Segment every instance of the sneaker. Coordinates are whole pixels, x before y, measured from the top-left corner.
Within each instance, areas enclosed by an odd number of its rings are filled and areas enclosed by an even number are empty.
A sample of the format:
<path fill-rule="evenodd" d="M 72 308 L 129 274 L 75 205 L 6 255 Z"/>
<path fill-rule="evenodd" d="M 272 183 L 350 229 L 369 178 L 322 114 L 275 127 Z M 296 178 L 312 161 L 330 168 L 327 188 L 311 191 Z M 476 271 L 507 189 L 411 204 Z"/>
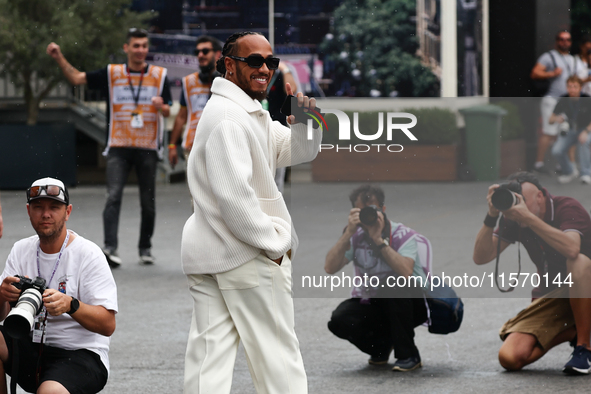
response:
<path fill-rule="evenodd" d="M 570 182 L 576 178 L 576 176 L 574 172 L 569 175 L 562 175 L 558 176 L 558 182 L 562 184 L 570 183 Z"/>
<path fill-rule="evenodd" d="M 377 356 L 372 356 L 368 359 L 368 363 L 371 365 L 382 365 L 387 364 L 389 359 L 390 353 L 391 353 L 393 348 L 391 348 L 384 354 L 383 352 L 381 355 Z"/>
<path fill-rule="evenodd" d="M 406 372 L 414 370 L 423 366 L 419 355 L 416 355 L 406 359 L 397 359 L 392 370 L 395 371 Z"/>
<path fill-rule="evenodd" d="M 111 268 L 116 268 L 120 266 L 122 262 L 121 258 L 118 255 L 116 250 L 109 248 L 104 247 L 103 252 L 104 253 L 108 263 Z"/>
<path fill-rule="evenodd" d="M 576 177 L 574 178 L 579 177 L 580 173 L 578 169 L 574 163 L 571 163 L 571 165 L 573 169 L 573 173 L 572 174 Z"/>
<path fill-rule="evenodd" d="M 139 263 L 143 265 L 151 265 L 155 262 L 155 258 L 151 255 L 151 249 L 147 248 L 145 249 L 140 249 L 139 252 L 140 259 Z"/>
<path fill-rule="evenodd" d="M 564 365 L 563 372 L 570 375 L 589 374 L 591 368 L 590 364 L 591 358 L 591 351 L 584 346 L 576 346 L 572 353 L 569 361 Z"/>
<path fill-rule="evenodd" d="M 584 184 L 591 184 L 591 176 L 589 175 L 582 175 L 580 178 L 581 183 Z"/>

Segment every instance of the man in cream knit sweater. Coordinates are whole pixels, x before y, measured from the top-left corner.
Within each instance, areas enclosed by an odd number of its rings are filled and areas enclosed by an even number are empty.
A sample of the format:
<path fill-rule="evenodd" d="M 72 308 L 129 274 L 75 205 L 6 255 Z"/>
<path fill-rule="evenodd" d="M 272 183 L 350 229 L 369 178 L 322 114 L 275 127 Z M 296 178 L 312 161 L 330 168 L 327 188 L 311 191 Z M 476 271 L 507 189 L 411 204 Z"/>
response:
<path fill-rule="evenodd" d="M 274 181 L 275 168 L 313 160 L 317 154 L 321 138 L 321 129 L 315 131 L 312 139 L 308 141 L 306 126 L 297 122 L 293 116 L 288 117 L 289 128 L 272 121 L 267 111 L 263 110 L 260 101 L 265 98 L 268 84 L 279 64 L 268 41 L 260 33 L 244 32 L 233 34 L 226 42 L 216 68 L 225 77 L 215 79 L 211 89 L 212 95 L 203 112 L 188 161 L 188 182 L 195 210 L 184 226 L 182 240 L 182 263 L 194 304 L 185 362 L 185 393 L 229 393 L 238 344 L 242 340 L 255 387 L 258 393 L 294 394 L 307 393 L 307 380 L 294 327 L 294 312 L 291 294 L 291 258 L 296 252 L 297 240 L 285 202 Z M 299 107 L 315 109 L 315 101 L 299 93 L 297 99 Z"/>

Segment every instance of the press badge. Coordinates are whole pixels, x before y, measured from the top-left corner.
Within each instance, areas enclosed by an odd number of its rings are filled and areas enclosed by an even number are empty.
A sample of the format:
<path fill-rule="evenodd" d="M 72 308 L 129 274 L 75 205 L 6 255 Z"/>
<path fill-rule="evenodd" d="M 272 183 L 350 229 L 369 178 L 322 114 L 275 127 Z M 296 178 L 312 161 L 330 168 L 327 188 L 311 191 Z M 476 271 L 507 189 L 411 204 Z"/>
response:
<path fill-rule="evenodd" d="M 41 312 L 37 315 L 34 321 L 33 332 L 33 336 L 32 341 L 35 343 L 41 343 L 41 341 L 46 342 L 45 329 L 46 331 L 46 316 L 47 312 L 44 307 Z"/>
<path fill-rule="evenodd" d="M 131 113 L 132 117 L 131 122 L 131 127 L 134 128 L 143 128 L 144 126 L 143 118 L 142 116 L 142 112 L 138 111 L 135 111 Z"/>

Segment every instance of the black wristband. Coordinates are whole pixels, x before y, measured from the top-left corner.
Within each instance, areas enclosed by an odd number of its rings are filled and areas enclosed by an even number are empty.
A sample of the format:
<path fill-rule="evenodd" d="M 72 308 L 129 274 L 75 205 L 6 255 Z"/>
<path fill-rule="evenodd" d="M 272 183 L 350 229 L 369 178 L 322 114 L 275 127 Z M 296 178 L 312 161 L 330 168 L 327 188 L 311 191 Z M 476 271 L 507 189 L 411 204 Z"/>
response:
<path fill-rule="evenodd" d="M 489 216 L 488 212 L 484 220 L 484 225 L 486 226 L 494 229 L 495 228 L 499 217 L 494 217 L 490 215 Z"/>

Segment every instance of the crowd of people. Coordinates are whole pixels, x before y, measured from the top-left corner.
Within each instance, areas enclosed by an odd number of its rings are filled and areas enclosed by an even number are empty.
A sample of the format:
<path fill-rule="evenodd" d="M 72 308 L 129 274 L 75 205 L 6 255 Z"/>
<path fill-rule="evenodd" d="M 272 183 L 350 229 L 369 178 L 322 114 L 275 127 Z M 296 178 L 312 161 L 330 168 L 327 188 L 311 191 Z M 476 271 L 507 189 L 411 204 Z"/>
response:
<path fill-rule="evenodd" d="M 544 53 L 539 57 L 531 72 L 531 77 L 538 88 L 538 93 L 543 96 L 540 104 L 541 126 L 538 140 L 536 160 L 533 167 L 536 172 L 549 174 L 553 171 L 545 165 L 546 152 L 550 149 L 557 162 L 558 182 L 567 183 L 579 177 L 582 184 L 591 184 L 591 162 L 589 149 L 591 125 L 591 102 L 588 98 L 591 93 L 591 36 L 582 36 L 579 45 L 579 54 L 572 56 L 570 52 L 572 42 L 571 33 L 561 30 L 555 37 L 555 48 Z M 577 167 L 575 157 L 578 158 L 579 166 Z"/>
<path fill-rule="evenodd" d="M 294 96 L 292 104 L 312 112 L 317 101 L 297 92 L 288 70 L 275 55 L 269 42 L 260 32 L 233 33 L 222 46 L 215 38 L 202 36 L 195 45 L 200 69 L 182 79 L 181 108 L 175 120 L 167 156 L 172 167 L 181 157 L 187 161 L 187 180 L 194 210 L 184 225 L 181 243 L 181 259 L 193 305 L 185 359 L 184 388 L 186 393 L 229 393 L 239 342 L 243 344 L 257 393 L 308 393 L 307 378 L 295 330 L 291 263 L 297 251 L 298 239 L 276 176 L 278 169 L 315 159 L 322 137 L 322 128 L 314 129 L 311 137 L 301 119 L 276 113 L 285 97 Z M 71 83 L 101 89 L 107 96 L 108 124 L 106 147 L 107 199 L 103 214 L 104 244 L 102 248 L 65 227 L 73 209 L 67 187 L 57 178 L 36 179 L 26 193 L 27 212 L 36 235 L 20 240 L 13 246 L 0 279 L 0 319 L 6 319 L 0 330 L 0 393 L 7 392 L 5 373 L 29 393 L 97 393 L 106 385 L 109 372 L 109 338 L 116 328 L 117 288 L 111 271 L 122 263 L 118 253 L 118 228 L 123 188 L 132 169 L 136 170 L 140 191 L 141 221 L 138 251 L 140 264 L 154 264 L 151 245 L 155 221 L 155 163 L 164 156 L 163 117 L 169 116 L 172 102 L 166 68 L 146 64 L 148 33 L 140 29 L 130 29 L 123 47 L 128 61 L 90 72 L 79 71 L 68 62 L 55 42 L 46 48 Z M 531 172 L 512 174 L 509 186 L 493 185 L 489 187 L 487 215 L 474 244 L 473 261 L 479 265 L 491 262 L 513 242 L 522 242 L 540 273 L 568 275 L 574 284 L 568 288 L 540 284 L 532 294 L 532 304 L 502 326 L 499 362 L 506 370 L 519 370 L 543 356 L 550 348 L 567 341 L 575 348 L 563 371 L 570 375 L 590 373 L 591 292 L 586 284 L 591 280 L 591 218 L 575 199 L 551 195 Z M 381 283 L 392 277 L 429 278 L 430 242 L 418 232 L 386 216 L 385 193 L 378 185 L 362 185 L 352 190 L 346 227 L 325 258 L 325 272 L 335 274 L 352 261 L 356 277 L 373 276 Z M 369 365 L 387 364 L 393 351 L 395 372 L 409 372 L 423 366 L 413 329 L 431 318 L 421 287 L 370 286 L 356 281 L 350 296 L 332 312 L 327 329 L 369 355 Z M 591 114 L 578 99 L 591 78 L 582 79 L 579 70 L 588 69 L 590 40 L 579 58 L 569 56 L 570 35 L 563 31 L 557 35 L 556 49 L 543 55 L 532 72 L 533 78 L 550 80 L 550 88 L 542 103 L 545 130 L 539 145 L 544 153 L 535 168 L 543 172 L 543 156 L 550 145 L 562 168 L 561 183 L 576 179 L 578 170 L 568 157 L 568 148 L 578 143 L 581 182 L 591 183 Z M 500 187 L 510 189 L 516 203 L 501 210 L 493 204 L 493 196 Z M 0 238 L 3 229 L 0 206 Z"/>

